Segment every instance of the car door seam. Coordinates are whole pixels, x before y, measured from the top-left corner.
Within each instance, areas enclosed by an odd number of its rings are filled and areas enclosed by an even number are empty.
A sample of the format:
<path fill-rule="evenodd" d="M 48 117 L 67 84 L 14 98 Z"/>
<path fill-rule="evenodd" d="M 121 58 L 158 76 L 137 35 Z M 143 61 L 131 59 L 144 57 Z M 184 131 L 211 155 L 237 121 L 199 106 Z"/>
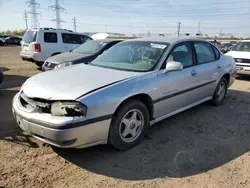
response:
<path fill-rule="evenodd" d="M 213 83 L 217 81 L 215 80 L 214 80 L 207 82 L 190 88 L 189 88 L 173 93 L 159 98 L 155 100 L 153 100 L 153 102 L 154 104 L 167 99 L 174 97 L 178 95 L 180 95 L 193 90 L 197 89 L 201 87 L 204 87 L 205 86 Z"/>

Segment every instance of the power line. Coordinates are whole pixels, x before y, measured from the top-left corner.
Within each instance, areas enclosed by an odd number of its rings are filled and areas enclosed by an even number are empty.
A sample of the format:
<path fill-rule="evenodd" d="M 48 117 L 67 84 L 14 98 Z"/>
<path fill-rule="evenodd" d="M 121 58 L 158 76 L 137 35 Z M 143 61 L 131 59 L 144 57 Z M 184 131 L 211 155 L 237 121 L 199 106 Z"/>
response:
<path fill-rule="evenodd" d="M 76 33 L 76 25 L 77 27 L 76 22 L 76 18 L 74 16 L 73 20 L 74 30 Z"/>
<path fill-rule="evenodd" d="M 37 1 L 35 0 L 28 0 L 30 1 L 26 1 L 26 3 L 31 9 L 31 11 L 26 13 L 33 15 L 32 16 L 31 19 L 31 27 L 37 28 L 38 26 L 39 28 L 39 24 L 38 15 L 40 15 L 40 16 L 42 15 L 35 10 L 40 7 L 40 4 L 35 2 Z"/>
<path fill-rule="evenodd" d="M 66 9 L 62 7 L 59 3 L 59 0 L 55 0 L 55 5 L 52 5 L 48 7 L 50 8 L 54 11 L 56 12 L 56 18 L 51 20 L 52 21 L 56 22 L 56 27 L 57 29 L 61 29 L 61 23 L 64 22 L 65 22 L 65 21 L 61 19 L 60 13 L 66 11 Z"/>

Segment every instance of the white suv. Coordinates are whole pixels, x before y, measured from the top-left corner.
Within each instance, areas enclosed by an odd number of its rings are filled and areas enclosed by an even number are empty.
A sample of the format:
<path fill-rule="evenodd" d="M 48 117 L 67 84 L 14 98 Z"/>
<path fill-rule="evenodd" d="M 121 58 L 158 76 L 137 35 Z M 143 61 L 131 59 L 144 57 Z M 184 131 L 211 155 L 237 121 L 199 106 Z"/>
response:
<path fill-rule="evenodd" d="M 74 32 L 70 30 L 59 29 L 47 28 L 39 28 L 35 29 L 31 29 L 26 31 L 24 35 L 23 39 L 21 43 L 22 49 L 20 53 L 21 58 L 28 61 L 35 62 L 37 66 L 42 66 L 44 62 L 48 57 L 72 50 L 81 44 L 84 43 L 89 40 L 93 40 L 90 37 L 79 33 Z"/>
<path fill-rule="evenodd" d="M 237 73 L 237 74 L 242 75 L 250 75 L 250 40 L 245 40 L 238 42 L 234 48 L 229 52 L 225 55 L 229 55 L 232 56 L 235 60 L 236 67 Z"/>

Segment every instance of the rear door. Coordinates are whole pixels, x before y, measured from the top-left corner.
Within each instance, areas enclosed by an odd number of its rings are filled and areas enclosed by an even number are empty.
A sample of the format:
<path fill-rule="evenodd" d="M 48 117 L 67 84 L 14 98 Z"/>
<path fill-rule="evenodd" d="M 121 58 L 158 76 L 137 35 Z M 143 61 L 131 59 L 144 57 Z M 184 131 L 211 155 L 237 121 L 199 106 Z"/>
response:
<path fill-rule="evenodd" d="M 58 36 L 56 32 L 48 31 L 44 31 L 42 38 L 43 38 L 44 42 L 41 46 L 42 53 L 44 53 L 46 58 L 46 59 L 52 55 L 56 53 L 57 53 L 61 52 L 59 48 L 57 47 L 59 47 L 58 42 Z"/>
<path fill-rule="evenodd" d="M 194 69 L 195 73 L 194 78 L 195 76 L 197 83 L 198 81 L 197 88 L 197 96 L 200 100 L 208 97 L 212 96 L 218 81 L 222 73 L 222 63 L 220 60 L 220 53 L 214 46 L 207 42 L 203 41 L 196 41 L 192 43 L 194 44 L 193 45 L 196 56 L 196 65 Z"/>

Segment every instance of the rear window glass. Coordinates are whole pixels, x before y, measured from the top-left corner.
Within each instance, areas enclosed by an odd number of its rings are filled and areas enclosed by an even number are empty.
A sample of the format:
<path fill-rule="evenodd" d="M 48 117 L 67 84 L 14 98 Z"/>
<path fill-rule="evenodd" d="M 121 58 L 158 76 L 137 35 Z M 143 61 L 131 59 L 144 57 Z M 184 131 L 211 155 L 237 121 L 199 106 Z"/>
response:
<path fill-rule="evenodd" d="M 90 41 L 89 41 L 79 46 L 73 50 L 72 51 L 72 52 L 81 53 L 88 54 L 92 54 L 96 53 L 102 49 L 107 43 L 106 43 L 102 41 L 98 41 L 92 40 Z"/>
<path fill-rule="evenodd" d="M 45 32 L 44 35 L 44 41 L 48 43 L 57 43 L 57 34 L 52 32 Z"/>
<path fill-rule="evenodd" d="M 90 38 L 86 36 L 82 35 L 70 34 L 62 33 L 62 37 L 63 43 L 78 44 L 82 44 L 89 40 L 90 40 Z"/>
<path fill-rule="evenodd" d="M 37 41 L 36 40 L 37 35 L 37 31 L 26 31 L 22 40 L 24 41 L 22 42 L 29 43 Z"/>

